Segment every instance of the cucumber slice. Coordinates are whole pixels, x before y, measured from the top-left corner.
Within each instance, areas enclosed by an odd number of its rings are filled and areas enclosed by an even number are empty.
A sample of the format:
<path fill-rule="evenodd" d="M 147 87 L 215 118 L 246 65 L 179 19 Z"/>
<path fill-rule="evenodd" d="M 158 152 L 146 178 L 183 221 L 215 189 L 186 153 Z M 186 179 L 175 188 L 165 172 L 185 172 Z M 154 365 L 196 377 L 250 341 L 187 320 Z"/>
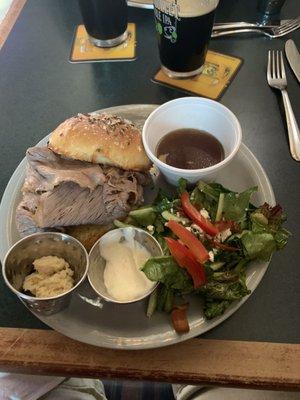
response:
<path fill-rule="evenodd" d="M 146 207 L 131 211 L 128 215 L 133 218 L 139 225 L 146 227 L 149 225 L 153 225 L 156 219 L 157 215 L 153 207 L 150 206 Z"/>
<path fill-rule="evenodd" d="M 117 228 L 123 228 L 130 227 L 134 227 L 134 226 L 123 222 L 118 220 L 114 220 L 113 223 Z"/>
<path fill-rule="evenodd" d="M 188 219 L 183 217 L 179 217 L 166 210 L 161 213 L 163 214 L 161 214 L 164 219 L 168 221 L 171 220 L 175 220 L 177 222 L 184 223 L 182 224 L 189 223 L 189 221 Z"/>
<path fill-rule="evenodd" d="M 222 262 L 220 261 L 218 262 L 214 262 L 209 265 L 212 270 L 216 271 L 220 269 L 225 263 L 226 262 Z"/>

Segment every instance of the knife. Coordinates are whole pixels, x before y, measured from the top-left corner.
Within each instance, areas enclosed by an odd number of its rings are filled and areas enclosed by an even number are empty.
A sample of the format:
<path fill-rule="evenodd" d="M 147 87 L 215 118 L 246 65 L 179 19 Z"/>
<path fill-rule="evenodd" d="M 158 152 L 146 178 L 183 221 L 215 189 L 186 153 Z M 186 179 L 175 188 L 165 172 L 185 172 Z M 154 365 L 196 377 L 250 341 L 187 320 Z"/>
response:
<path fill-rule="evenodd" d="M 241 22 L 231 22 L 219 23 L 215 23 L 213 27 L 213 30 L 220 30 L 240 28 L 256 28 L 254 27 L 265 28 L 263 27 L 270 28 L 277 27 L 287 22 L 295 20 L 293 19 L 289 20 L 272 20 L 264 24 L 262 23 Z M 295 19 L 300 19 L 300 17 L 299 17 Z"/>
<path fill-rule="evenodd" d="M 285 50 L 286 56 L 293 71 L 299 82 L 300 82 L 300 55 L 298 50 L 293 40 L 289 39 L 286 43 L 285 46 Z"/>

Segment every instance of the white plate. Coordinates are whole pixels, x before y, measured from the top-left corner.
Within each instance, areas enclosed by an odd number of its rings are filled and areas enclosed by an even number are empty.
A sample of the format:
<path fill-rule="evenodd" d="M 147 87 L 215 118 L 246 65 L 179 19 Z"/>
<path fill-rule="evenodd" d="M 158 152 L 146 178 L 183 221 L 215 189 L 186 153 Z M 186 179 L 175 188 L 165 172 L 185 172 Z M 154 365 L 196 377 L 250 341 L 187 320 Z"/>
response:
<path fill-rule="evenodd" d="M 70 305 L 67 309 L 55 315 L 47 317 L 36 316 L 46 324 L 65 335 L 77 340 L 97 346 L 122 349 L 141 349 L 158 347 L 173 344 L 200 335 L 216 326 L 226 319 L 233 313 L 247 300 L 248 296 L 235 303 L 221 316 L 209 321 L 205 320 L 201 314 L 201 300 L 195 297 L 191 298 L 189 312 L 190 332 L 180 336 L 175 333 L 170 324 L 170 317 L 164 313 L 156 313 L 150 320 L 145 316 L 146 302 L 140 302 L 129 305 L 119 305 L 97 301 L 87 282 L 72 298 Z M 232 162 L 221 171 L 217 181 L 225 186 L 237 191 L 242 191 L 254 185 L 258 185 L 258 192 L 253 198 L 254 204 L 261 204 L 265 202 L 275 204 L 274 194 L 266 173 L 255 157 L 243 143 L 238 153 Z M 21 188 L 24 180 L 26 162 L 24 158 L 10 179 L 3 196 L 0 208 L 0 255 L 2 262 L 5 254 L 14 242 L 19 239 L 15 224 L 15 209 L 21 198 Z M 129 105 L 110 108 L 104 110 L 131 120 L 141 127 L 147 117 L 157 106 L 153 105 Z M 247 268 L 247 284 L 252 293 L 261 280 L 268 266 L 266 262 L 255 262 Z M 159 177 L 156 186 L 166 185 Z M 153 196 L 155 192 L 151 191 L 146 194 L 148 200 Z M 46 145 L 47 137 L 37 144 Z"/>
<path fill-rule="evenodd" d="M 129 4 L 127 5 L 134 7 L 142 8 L 153 9 L 153 0 L 130 0 L 126 2 Z"/>

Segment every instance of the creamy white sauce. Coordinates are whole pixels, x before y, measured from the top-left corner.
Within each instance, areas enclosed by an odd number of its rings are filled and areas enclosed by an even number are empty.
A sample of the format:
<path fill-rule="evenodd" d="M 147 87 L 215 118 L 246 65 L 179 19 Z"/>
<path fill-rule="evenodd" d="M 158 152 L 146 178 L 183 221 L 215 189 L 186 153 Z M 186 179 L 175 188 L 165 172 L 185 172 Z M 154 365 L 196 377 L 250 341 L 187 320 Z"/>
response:
<path fill-rule="evenodd" d="M 131 301 L 143 296 L 154 286 L 154 283 L 148 279 L 141 269 L 145 263 L 151 256 L 148 250 L 134 239 L 134 230 L 126 230 L 125 237 L 120 230 L 116 230 L 113 238 L 110 237 L 108 241 L 103 243 L 100 251 L 102 256 L 106 261 L 104 273 L 104 283 L 109 295 L 116 300 L 121 301 Z"/>

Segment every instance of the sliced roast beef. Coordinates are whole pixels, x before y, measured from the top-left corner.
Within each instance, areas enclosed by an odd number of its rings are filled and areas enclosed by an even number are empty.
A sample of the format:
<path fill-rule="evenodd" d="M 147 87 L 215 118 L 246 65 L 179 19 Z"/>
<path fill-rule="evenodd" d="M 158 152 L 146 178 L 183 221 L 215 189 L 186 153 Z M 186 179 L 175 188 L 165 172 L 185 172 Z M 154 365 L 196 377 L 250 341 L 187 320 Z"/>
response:
<path fill-rule="evenodd" d="M 25 182 L 23 188 L 23 199 L 17 209 L 16 218 L 17 228 L 22 236 L 38 231 L 50 228 L 84 224 L 90 223 L 97 224 L 106 224 L 116 219 L 125 217 L 132 207 L 140 204 L 143 200 L 143 187 L 148 181 L 147 174 L 131 171 L 125 171 L 115 167 L 105 167 L 84 162 L 68 160 L 57 155 L 47 148 L 34 147 L 28 150 L 27 155 L 28 164 Z"/>
<path fill-rule="evenodd" d="M 62 182 L 72 182 L 77 183 L 80 187 L 92 189 L 99 185 L 103 185 L 106 179 L 100 166 L 95 164 L 62 158 L 46 147 L 34 147 L 28 149 L 26 153 L 26 158 L 28 163 L 26 176 L 24 185 L 22 190 L 25 192 L 34 192 L 38 193 L 52 190 Z"/>

